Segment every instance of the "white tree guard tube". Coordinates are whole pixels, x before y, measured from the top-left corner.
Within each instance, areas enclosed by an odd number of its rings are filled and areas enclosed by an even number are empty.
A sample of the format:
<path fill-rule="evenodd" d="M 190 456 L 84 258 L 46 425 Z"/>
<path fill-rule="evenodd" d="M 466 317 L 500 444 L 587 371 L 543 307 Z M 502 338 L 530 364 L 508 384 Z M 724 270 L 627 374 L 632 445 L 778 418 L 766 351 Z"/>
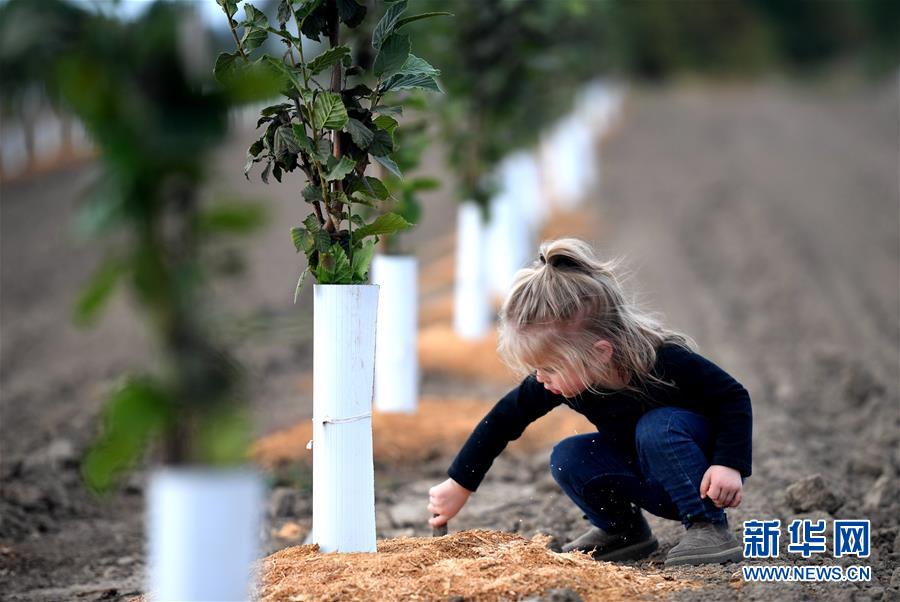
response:
<path fill-rule="evenodd" d="M 558 207 L 564 210 L 572 210 L 579 206 L 586 196 L 589 188 L 595 184 L 597 178 L 596 169 L 596 156 L 592 139 L 588 126 L 576 113 L 563 119 L 544 142 L 541 155 L 549 192 Z"/>
<path fill-rule="evenodd" d="M 314 285 L 314 359 L 313 458 L 313 540 L 323 552 L 376 552 L 372 434 L 372 411 L 378 289 L 376 285 Z"/>
<path fill-rule="evenodd" d="M 512 194 L 505 189 L 491 200 L 490 217 L 488 227 L 488 256 L 491 261 L 491 277 L 489 285 L 492 293 L 504 297 L 511 287 L 516 272 L 525 265 L 528 259 L 531 245 L 531 238 L 528 226 Z"/>
<path fill-rule="evenodd" d="M 514 199 L 514 204 L 524 219 L 528 229 L 529 238 L 533 238 L 535 234 L 544 223 L 549 213 L 548 203 L 541 193 L 541 186 L 539 165 L 536 155 L 532 152 L 521 151 L 512 154 L 505 159 L 501 166 L 502 182 L 503 189 Z"/>
<path fill-rule="evenodd" d="M 148 589 L 153 600 L 173 600 L 194 601 L 204 600 L 241 601 L 250 599 L 254 586 L 254 563 L 258 558 L 258 542 L 262 511 L 263 489 L 259 475 L 251 470 L 236 469 L 232 470 L 164 468 L 153 473 L 150 478 L 147 501 L 148 539 Z"/>
<path fill-rule="evenodd" d="M 473 201 L 460 204 L 458 211 L 453 324 L 455 333 L 461 338 L 471 340 L 482 338 L 487 332 L 490 320 L 490 302 L 486 276 L 487 251 L 485 226 L 481 210 Z"/>
<path fill-rule="evenodd" d="M 625 90 L 621 85 L 602 80 L 597 80 L 585 86 L 579 95 L 576 112 L 582 115 L 595 136 L 602 138 L 610 133 L 618 124 L 622 117 L 622 112 Z"/>
<path fill-rule="evenodd" d="M 419 377 L 417 343 L 417 273 L 418 263 L 415 257 L 405 256 L 375 255 L 371 268 L 372 282 L 380 287 L 380 296 L 378 305 L 375 368 L 375 406 L 378 411 L 389 412 L 414 413 L 417 407 Z"/>

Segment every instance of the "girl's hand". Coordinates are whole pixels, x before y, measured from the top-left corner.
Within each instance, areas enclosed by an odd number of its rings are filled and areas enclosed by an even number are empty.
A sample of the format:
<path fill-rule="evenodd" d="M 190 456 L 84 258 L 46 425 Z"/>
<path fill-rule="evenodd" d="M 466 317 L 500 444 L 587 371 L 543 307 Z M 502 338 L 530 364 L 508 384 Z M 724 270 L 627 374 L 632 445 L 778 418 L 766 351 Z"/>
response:
<path fill-rule="evenodd" d="M 711 465 L 703 476 L 699 491 L 701 498 L 708 498 L 714 502 L 718 508 L 737 507 L 742 501 L 742 482 L 740 473 L 732 468 L 720 465 Z"/>
<path fill-rule="evenodd" d="M 449 479 L 429 489 L 429 499 L 428 510 L 435 516 L 429 520 L 429 524 L 434 528 L 445 524 L 459 512 L 472 493 L 457 483 L 453 479 Z"/>

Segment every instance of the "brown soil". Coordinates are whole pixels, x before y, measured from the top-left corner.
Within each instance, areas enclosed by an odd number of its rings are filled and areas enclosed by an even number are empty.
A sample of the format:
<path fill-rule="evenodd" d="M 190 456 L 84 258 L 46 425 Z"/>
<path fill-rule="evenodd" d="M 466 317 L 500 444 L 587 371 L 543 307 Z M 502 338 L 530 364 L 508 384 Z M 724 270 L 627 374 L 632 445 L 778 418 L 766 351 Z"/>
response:
<path fill-rule="evenodd" d="M 519 599 L 531 595 L 539 595 L 554 589 L 569 589 L 588 601 L 613 600 L 648 600 L 657 599 L 698 585 L 683 579 L 673 579 L 654 571 L 641 571 L 608 563 L 599 563 L 580 553 L 559 554 L 547 550 L 548 537 L 539 535 L 530 540 L 511 534 L 494 531 L 470 530 L 439 538 L 401 538 L 378 541 L 378 553 L 326 554 L 319 552 L 316 544 L 287 548 L 270 556 L 264 561 L 260 599 L 265 602 L 300 601 L 310 600 L 325 601 L 353 600 L 379 602 L 416 600 L 420 601 L 458 599 L 488 602 Z"/>

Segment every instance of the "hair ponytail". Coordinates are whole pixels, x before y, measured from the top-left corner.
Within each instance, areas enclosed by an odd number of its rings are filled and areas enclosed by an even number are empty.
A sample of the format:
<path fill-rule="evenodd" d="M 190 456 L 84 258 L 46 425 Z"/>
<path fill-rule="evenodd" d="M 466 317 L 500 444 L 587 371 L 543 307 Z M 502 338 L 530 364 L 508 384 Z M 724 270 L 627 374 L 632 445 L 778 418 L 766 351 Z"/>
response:
<path fill-rule="evenodd" d="M 655 379 L 651 373 L 657 350 L 665 342 L 692 348 L 693 342 L 683 334 L 665 328 L 656 317 L 642 310 L 632 301 L 626 298 L 618 276 L 619 261 L 600 261 L 589 244 L 577 239 L 548 240 L 541 244 L 537 261 L 518 272 L 500 313 L 499 353 L 516 372 L 527 373 L 539 367 L 558 368 L 565 366 L 575 369 L 583 387 L 591 389 L 612 377 L 611 370 L 615 370 L 630 383 L 627 387 L 637 391 L 644 382 Z M 603 364 L 597 360 L 595 342 L 604 339 L 613 345 L 613 361 Z M 601 383 L 592 382 L 599 377 Z"/>

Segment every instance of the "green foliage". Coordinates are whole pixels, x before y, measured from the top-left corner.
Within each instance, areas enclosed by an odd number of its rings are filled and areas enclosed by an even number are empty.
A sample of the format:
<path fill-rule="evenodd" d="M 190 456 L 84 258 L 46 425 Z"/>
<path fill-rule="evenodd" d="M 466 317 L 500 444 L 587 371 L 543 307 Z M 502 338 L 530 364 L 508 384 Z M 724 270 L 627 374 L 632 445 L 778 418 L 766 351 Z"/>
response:
<path fill-rule="evenodd" d="M 502 158 L 510 151 L 535 144 L 540 133 L 569 108 L 572 90 L 602 70 L 604 56 L 596 43 L 605 25 L 600 18 L 605 3 L 588 0 L 556 0 L 549 2 L 530 0 L 508 0 L 500 2 L 453 2 L 454 20 L 438 19 L 412 23 L 403 30 L 419 36 L 426 44 L 423 51 L 441 65 L 440 85 L 447 93 L 438 104 L 443 137 L 448 143 L 448 158 L 460 185 L 459 198 L 486 204 L 490 197 L 491 185 L 487 177 Z M 434 68 L 426 61 L 411 55 L 401 70 L 382 85 L 385 90 L 436 89 L 437 81 L 432 75 Z M 424 0 L 416 5 L 428 11 L 437 11 L 447 5 L 439 0 Z"/>
<path fill-rule="evenodd" d="M 116 286 L 127 269 L 127 265 L 115 258 L 108 258 L 97 270 L 83 289 L 76 304 L 74 316 L 76 322 L 82 325 L 87 325 L 94 322 L 110 297 Z"/>
<path fill-rule="evenodd" d="M 90 486 L 102 490 L 112 485 L 117 475 L 140 459 L 151 440 L 162 439 L 161 451 L 167 463 L 194 464 L 244 461 L 246 439 L 239 435 L 248 428 L 236 406 L 240 370 L 212 335 L 202 311 L 207 276 L 201 254 L 211 240 L 252 231 L 264 218 L 259 207 L 232 200 L 207 205 L 201 202 L 200 189 L 205 179 L 210 154 L 225 137 L 229 107 L 234 101 L 258 99 L 271 93 L 274 72 L 264 63 L 247 61 L 234 55 L 221 55 L 216 62 L 222 86 L 189 69 L 178 47 L 186 23 L 185 6 L 162 1 L 152 5 L 141 18 L 124 24 L 57 1 L 11 0 L 0 7 L 0 68 L 14 67 L 20 85 L 50 89 L 86 127 L 98 150 L 101 175 L 77 222 L 82 234 L 94 238 L 109 237 L 105 258 L 78 298 L 74 318 L 83 324 L 94 321 L 116 288 L 128 288 L 160 348 L 160 367 L 155 373 L 130 377 L 110 395 L 104 414 L 103 432 L 84 460 L 83 473 Z M 265 16 L 249 10 L 245 24 L 247 46 L 256 45 L 256 31 L 265 26 Z M 250 162 L 273 148 L 275 132 L 265 142 L 251 147 Z M 237 11 L 237 0 L 219 0 L 230 21 Z M 21 37 L 19 31 L 34 32 L 40 23 L 39 35 Z M 4 98 L 15 89 L 5 85 L 0 91 Z"/>
<path fill-rule="evenodd" d="M 379 216 L 372 222 L 356 230 L 353 234 L 354 239 L 360 240 L 368 236 L 393 234 L 404 229 L 408 228 L 412 225 L 398 214 L 392 213 L 386 213 Z"/>
<path fill-rule="evenodd" d="M 355 0 L 281 0 L 276 11 L 279 28 L 269 27 L 260 12 L 248 2 L 242 2 L 247 18 L 237 23 L 230 2 L 222 0 L 221 5 L 237 44 L 236 52 L 219 55 L 214 74 L 223 83 L 250 65 L 267 65 L 280 79 L 283 102 L 262 109 L 258 123 L 263 133 L 248 149 L 244 170 L 246 175 L 256 163 L 265 163 L 260 178 L 267 183 L 270 175 L 280 182 L 285 174 L 300 170 L 307 181 L 300 195 L 315 211 L 290 231 L 295 249 L 306 256 L 308 268 L 301 274 L 295 289 L 295 300 L 307 275 L 311 273 L 320 284 L 355 284 L 365 282 L 376 240 L 411 226 L 402 216 L 388 212 L 375 216 L 370 223 L 352 209 L 355 204 L 375 208 L 391 197 L 383 181 L 364 174 L 373 161 L 398 178 L 403 176 L 394 156 L 401 151 L 394 140 L 398 121 L 389 115 L 400 113 L 397 105 L 381 105 L 386 96 L 401 101 L 394 93 L 416 89 L 440 91 L 437 81 L 439 70 L 411 52 L 410 35 L 397 31 L 410 23 L 449 14 L 437 11 L 407 16 L 408 0 L 389 3 L 365 43 L 375 51 L 370 73 L 363 64 L 355 64 L 351 43 L 340 43 L 341 26 L 352 32 L 365 21 L 366 3 Z M 300 38 L 289 33 L 286 26 L 291 19 L 303 36 L 316 40 L 326 38 L 330 46 L 314 58 L 306 59 Z M 283 56 L 270 56 L 260 51 L 267 47 L 264 35 L 274 37 L 287 47 Z M 318 80 L 330 75 L 328 89 Z"/>
<path fill-rule="evenodd" d="M 346 125 L 348 118 L 347 111 L 339 95 L 327 92 L 316 96 L 313 106 L 313 112 L 312 127 L 316 129 L 325 129 L 338 130 L 342 128 Z"/>
<path fill-rule="evenodd" d="M 104 414 L 104 429 L 101 437 L 88 453 L 82 468 L 87 483 L 96 490 L 106 490 L 112 485 L 116 476 L 133 465 L 140 457 L 148 442 L 169 428 L 174 418 L 172 401 L 162 385 L 151 377 L 133 376 L 128 379 L 110 395 Z"/>
<path fill-rule="evenodd" d="M 205 235 L 228 234 L 249 234 L 256 231 L 265 224 L 267 217 L 266 209 L 260 204 L 254 204 L 232 201 L 228 202 L 221 202 L 212 207 L 199 211 L 197 217 L 197 227 L 199 232 Z"/>

